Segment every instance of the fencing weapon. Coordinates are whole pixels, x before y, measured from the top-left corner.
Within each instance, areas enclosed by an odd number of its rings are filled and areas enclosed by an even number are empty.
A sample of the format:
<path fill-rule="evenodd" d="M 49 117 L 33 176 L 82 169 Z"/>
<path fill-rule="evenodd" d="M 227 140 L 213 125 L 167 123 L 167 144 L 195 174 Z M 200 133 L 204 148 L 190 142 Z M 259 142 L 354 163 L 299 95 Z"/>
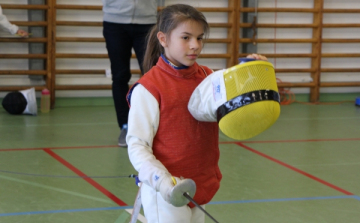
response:
<path fill-rule="evenodd" d="M 182 197 L 182 196 L 189 200 L 190 201 L 216 223 L 220 223 L 216 220 L 203 208 L 190 196 L 191 193 L 192 197 L 195 193 L 194 191 L 196 190 L 196 185 L 194 181 L 190 179 L 184 179 L 187 181 L 184 185 L 183 187 L 177 188 L 175 187 L 173 193 L 172 191 L 173 199 L 177 200 L 181 199 L 180 196 Z M 172 177 L 172 180 L 175 186 L 177 184 L 177 183 L 174 177 Z M 192 193 L 193 191 L 193 195 Z"/>
<path fill-rule="evenodd" d="M 130 223 L 136 223 L 137 221 L 138 215 L 140 211 L 142 203 L 141 202 L 141 187 L 142 183 L 140 181 L 139 185 L 139 189 L 134 203 L 133 210 L 130 221 Z"/>
<path fill-rule="evenodd" d="M 211 219 L 216 223 L 219 223 L 216 219 L 209 214 L 205 209 L 194 200 L 193 200 L 191 196 L 194 196 L 196 189 L 196 185 L 194 181 L 190 179 L 185 179 L 186 183 L 184 183 L 179 187 L 175 187 L 170 196 L 170 202 L 175 204 L 174 206 L 183 199 L 180 197 L 184 197 L 187 199 L 191 202 L 203 212 Z M 138 215 L 140 211 L 141 207 L 141 186 L 142 184 L 138 178 L 138 176 L 133 176 L 131 177 L 135 177 L 136 185 L 140 186 L 139 187 L 139 190 L 136 197 L 131 218 L 130 223 L 136 223 Z M 172 177 L 172 180 L 175 186 L 177 183 L 174 177 Z"/>

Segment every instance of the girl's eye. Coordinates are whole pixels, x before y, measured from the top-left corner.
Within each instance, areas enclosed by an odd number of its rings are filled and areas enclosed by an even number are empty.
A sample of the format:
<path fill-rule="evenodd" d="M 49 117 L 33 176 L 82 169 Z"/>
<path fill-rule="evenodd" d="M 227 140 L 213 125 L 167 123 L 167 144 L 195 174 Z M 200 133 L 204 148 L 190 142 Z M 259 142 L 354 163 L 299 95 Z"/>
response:
<path fill-rule="evenodd" d="M 203 40 L 203 37 L 199 37 L 196 39 L 200 40 Z"/>
<path fill-rule="evenodd" d="M 185 40 L 189 39 L 189 37 L 185 36 L 183 37 L 181 37 Z"/>

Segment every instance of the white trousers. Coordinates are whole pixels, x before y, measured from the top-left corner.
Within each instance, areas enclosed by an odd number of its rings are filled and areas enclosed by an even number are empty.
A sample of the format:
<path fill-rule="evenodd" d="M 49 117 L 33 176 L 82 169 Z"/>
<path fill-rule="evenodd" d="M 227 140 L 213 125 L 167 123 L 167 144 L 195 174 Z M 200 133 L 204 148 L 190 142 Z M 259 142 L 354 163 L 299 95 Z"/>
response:
<path fill-rule="evenodd" d="M 146 184 L 142 184 L 141 189 L 141 200 L 146 218 L 148 223 L 205 223 L 205 214 L 197 207 L 191 208 L 186 205 L 182 207 L 176 207 L 168 203 L 162 198 L 161 194 L 157 192 L 152 188 Z M 205 209 L 205 205 L 201 206 Z"/>

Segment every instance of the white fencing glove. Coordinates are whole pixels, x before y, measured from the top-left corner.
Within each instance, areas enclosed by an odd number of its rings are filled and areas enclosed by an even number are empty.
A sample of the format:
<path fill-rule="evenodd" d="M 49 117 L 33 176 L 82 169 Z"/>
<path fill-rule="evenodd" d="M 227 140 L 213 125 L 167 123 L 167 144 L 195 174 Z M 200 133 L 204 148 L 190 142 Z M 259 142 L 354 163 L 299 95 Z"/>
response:
<path fill-rule="evenodd" d="M 194 197 L 196 190 L 196 185 L 194 181 L 190 179 L 183 179 L 176 177 L 172 177 L 171 175 L 160 161 L 153 159 L 155 160 L 149 160 L 143 163 L 140 169 L 139 174 L 139 180 L 144 183 L 150 186 L 158 192 L 160 193 L 164 200 L 176 207 L 180 207 L 185 205 L 190 201 L 182 195 L 185 193 L 188 193 L 190 197 Z"/>

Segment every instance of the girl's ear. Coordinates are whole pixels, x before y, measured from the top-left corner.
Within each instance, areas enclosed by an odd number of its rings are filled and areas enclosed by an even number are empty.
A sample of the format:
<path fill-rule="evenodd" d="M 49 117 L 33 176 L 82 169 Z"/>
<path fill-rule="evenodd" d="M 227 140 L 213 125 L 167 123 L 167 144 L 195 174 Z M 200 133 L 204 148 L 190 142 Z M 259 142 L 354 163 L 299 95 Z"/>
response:
<path fill-rule="evenodd" d="M 166 47 L 167 45 L 166 36 L 163 32 L 159 31 L 157 34 L 157 37 L 159 41 L 162 46 L 162 47 Z"/>

